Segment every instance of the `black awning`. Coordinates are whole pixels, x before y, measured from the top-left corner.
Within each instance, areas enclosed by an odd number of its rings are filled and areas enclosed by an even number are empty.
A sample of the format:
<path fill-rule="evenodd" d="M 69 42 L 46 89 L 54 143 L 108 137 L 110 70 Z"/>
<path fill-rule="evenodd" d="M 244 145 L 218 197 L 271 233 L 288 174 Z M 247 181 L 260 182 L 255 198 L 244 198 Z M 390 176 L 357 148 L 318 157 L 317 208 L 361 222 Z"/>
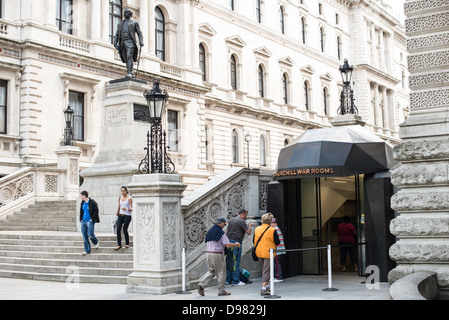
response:
<path fill-rule="evenodd" d="M 388 170 L 397 163 L 392 156 L 392 149 L 386 142 L 367 130 L 360 126 L 351 126 L 337 127 L 309 130 L 281 150 L 278 160 L 276 171 L 274 175 L 276 179 L 302 178 L 309 177 L 347 176 L 380 172 Z"/>

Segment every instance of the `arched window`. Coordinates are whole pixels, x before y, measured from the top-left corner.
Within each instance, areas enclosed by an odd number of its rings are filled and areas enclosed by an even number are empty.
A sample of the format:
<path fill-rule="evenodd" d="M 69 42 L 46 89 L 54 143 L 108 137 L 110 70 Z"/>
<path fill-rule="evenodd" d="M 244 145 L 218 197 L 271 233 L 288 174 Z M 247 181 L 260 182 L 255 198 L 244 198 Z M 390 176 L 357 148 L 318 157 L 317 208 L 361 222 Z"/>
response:
<path fill-rule="evenodd" d="M 236 130 L 234 129 L 233 128 L 232 135 L 232 163 L 239 163 L 239 147 L 238 134 Z"/>
<path fill-rule="evenodd" d="M 324 88 L 323 89 L 323 102 L 324 114 L 327 115 L 328 115 L 328 91 L 326 87 Z"/>
<path fill-rule="evenodd" d="M 264 97 L 264 74 L 263 69 L 261 65 L 259 65 L 258 70 L 258 87 L 259 95 L 260 97 Z"/>
<path fill-rule="evenodd" d="M 233 90 L 237 90 L 237 64 L 236 59 L 234 55 L 231 55 L 230 67 L 231 79 L 231 87 Z"/>
<path fill-rule="evenodd" d="M 308 110 L 309 110 L 309 85 L 307 81 L 304 81 L 304 89 L 305 109 Z"/>
<path fill-rule="evenodd" d="M 284 72 L 282 79 L 282 84 L 283 86 L 282 91 L 284 105 L 288 103 L 288 82 L 286 74 Z"/>
<path fill-rule="evenodd" d="M 156 40 L 155 51 L 156 56 L 163 61 L 165 61 L 165 18 L 160 8 L 156 7 L 155 10 L 155 38 Z"/>
<path fill-rule="evenodd" d="M 120 0 L 111 0 L 109 3 L 109 37 L 111 44 L 113 44 L 115 35 L 116 33 L 118 24 L 122 21 L 122 1 Z"/>
<path fill-rule="evenodd" d="M 279 12 L 280 12 L 280 30 L 283 35 L 285 32 L 285 20 L 284 9 L 281 5 Z"/>
<path fill-rule="evenodd" d="M 321 26 L 320 31 L 320 43 L 321 51 L 324 52 L 324 30 Z"/>
<path fill-rule="evenodd" d="M 302 41 L 304 45 L 306 42 L 306 22 L 304 17 L 302 17 L 301 20 L 301 25 Z"/>
<path fill-rule="evenodd" d="M 261 166 L 265 166 L 267 165 L 266 158 L 266 140 L 264 136 L 262 135 L 261 134 L 259 142 L 260 158 L 260 164 Z"/>
<path fill-rule="evenodd" d="M 206 55 L 204 46 L 201 44 L 199 44 L 199 66 L 203 74 L 202 75 L 202 80 L 205 81 L 206 81 L 207 78 L 206 73 Z"/>

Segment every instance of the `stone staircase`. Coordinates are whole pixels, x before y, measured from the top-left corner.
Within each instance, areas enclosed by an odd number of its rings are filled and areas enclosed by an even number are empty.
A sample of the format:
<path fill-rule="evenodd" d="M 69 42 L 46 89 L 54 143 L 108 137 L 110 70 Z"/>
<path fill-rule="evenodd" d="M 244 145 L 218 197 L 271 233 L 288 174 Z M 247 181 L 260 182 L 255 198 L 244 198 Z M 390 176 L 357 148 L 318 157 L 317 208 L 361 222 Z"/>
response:
<path fill-rule="evenodd" d="M 132 234 L 130 244 L 131 248 L 114 251 L 116 244 L 116 237 L 113 233 L 107 234 L 96 234 L 99 240 L 100 245 L 98 249 L 92 249 L 91 254 L 84 256 L 83 240 L 81 233 L 76 231 L 76 201 L 67 202 L 43 202 L 32 205 L 9 217 L 0 221 L 0 277 L 53 281 L 76 281 L 88 283 L 126 284 L 128 275 L 133 271 L 133 251 Z"/>
<path fill-rule="evenodd" d="M 0 231 L 31 231 L 35 230 L 46 231 L 64 231 L 77 232 L 76 220 L 79 215 L 76 214 L 76 201 L 41 201 L 31 205 L 18 211 L 4 219 L 0 220 Z"/>

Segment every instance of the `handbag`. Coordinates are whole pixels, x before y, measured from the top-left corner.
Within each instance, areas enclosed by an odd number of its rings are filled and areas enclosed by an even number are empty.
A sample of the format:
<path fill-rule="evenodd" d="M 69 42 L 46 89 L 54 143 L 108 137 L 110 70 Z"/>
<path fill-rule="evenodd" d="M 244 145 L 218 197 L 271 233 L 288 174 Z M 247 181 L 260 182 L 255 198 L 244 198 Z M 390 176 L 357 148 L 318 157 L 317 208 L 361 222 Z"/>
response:
<path fill-rule="evenodd" d="M 269 225 L 267 228 L 262 234 L 258 240 L 255 246 L 252 250 L 252 253 L 251 251 L 253 261 L 257 261 L 259 260 L 256 254 L 256 249 L 261 239 L 265 233 L 270 227 Z"/>

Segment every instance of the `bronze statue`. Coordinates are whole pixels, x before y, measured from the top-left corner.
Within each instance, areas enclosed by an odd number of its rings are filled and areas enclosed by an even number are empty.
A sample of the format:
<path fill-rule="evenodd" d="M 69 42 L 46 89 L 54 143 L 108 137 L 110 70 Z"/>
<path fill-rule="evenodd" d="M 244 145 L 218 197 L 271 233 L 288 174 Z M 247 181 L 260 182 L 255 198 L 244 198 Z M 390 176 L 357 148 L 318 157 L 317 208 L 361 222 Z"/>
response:
<path fill-rule="evenodd" d="M 127 69 L 127 73 L 126 78 L 134 78 L 133 72 L 134 62 L 137 62 L 139 50 L 137 45 L 136 34 L 137 33 L 139 40 L 140 48 L 144 47 L 143 38 L 138 22 L 131 20 L 133 13 L 131 9 L 125 9 L 124 14 L 125 20 L 119 23 L 117 27 L 117 31 L 114 38 L 114 47 L 119 51 L 121 59 L 126 65 Z"/>

